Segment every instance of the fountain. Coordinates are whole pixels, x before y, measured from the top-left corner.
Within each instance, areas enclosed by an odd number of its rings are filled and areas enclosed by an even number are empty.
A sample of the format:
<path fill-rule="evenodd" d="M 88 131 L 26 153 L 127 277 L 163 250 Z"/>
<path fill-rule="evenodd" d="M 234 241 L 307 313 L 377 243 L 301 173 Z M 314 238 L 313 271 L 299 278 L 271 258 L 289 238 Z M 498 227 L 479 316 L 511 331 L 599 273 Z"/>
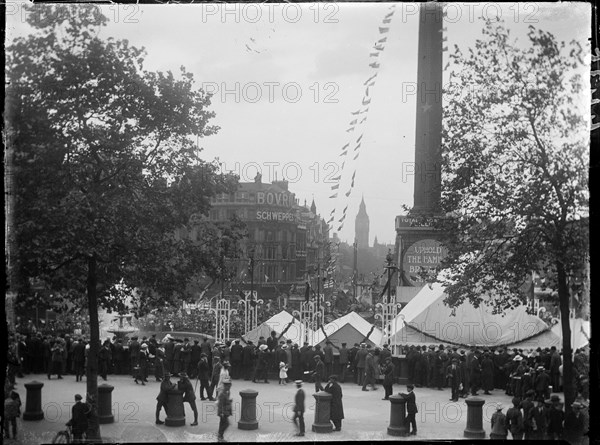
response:
<path fill-rule="evenodd" d="M 126 336 L 133 333 L 139 330 L 133 326 L 132 322 L 133 314 L 128 314 L 126 315 L 119 315 L 112 319 L 112 324 L 115 324 L 118 320 L 118 326 L 113 328 L 107 329 L 106 332 L 113 334 L 118 338 L 116 339 L 122 339 Z M 129 326 L 125 326 L 124 321 L 126 320 Z"/>

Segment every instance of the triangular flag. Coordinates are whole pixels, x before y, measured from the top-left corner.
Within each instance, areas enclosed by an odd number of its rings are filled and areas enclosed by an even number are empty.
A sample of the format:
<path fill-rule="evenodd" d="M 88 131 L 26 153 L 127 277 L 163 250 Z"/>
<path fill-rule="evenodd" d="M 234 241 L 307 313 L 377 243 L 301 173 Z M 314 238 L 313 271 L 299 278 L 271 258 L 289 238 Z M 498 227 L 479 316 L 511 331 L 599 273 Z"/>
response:
<path fill-rule="evenodd" d="M 348 205 L 345 205 L 347 206 L 343 209 L 343 213 L 347 213 L 346 212 L 348 208 Z"/>
<path fill-rule="evenodd" d="M 359 112 L 358 110 L 350 113 L 353 115 L 355 115 L 359 114 Z"/>
<path fill-rule="evenodd" d="M 361 113 L 365 113 L 368 112 L 369 108 L 368 107 L 366 108 L 365 109 L 361 111 Z"/>
<path fill-rule="evenodd" d="M 354 127 L 352 127 L 348 129 L 347 128 L 346 132 L 350 132 L 354 131 Z"/>
<path fill-rule="evenodd" d="M 379 56 L 379 52 L 374 52 L 376 53 L 370 53 L 370 57 L 377 57 Z"/>
<path fill-rule="evenodd" d="M 333 215 L 335 212 L 335 208 L 331 210 L 333 211 L 330 212 L 330 215 Z"/>
<path fill-rule="evenodd" d="M 351 195 L 351 190 L 353 189 L 350 189 L 345 195 L 347 197 L 349 197 L 350 193 Z"/>
<path fill-rule="evenodd" d="M 357 143 L 360 142 L 363 136 L 363 134 L 361 134 L 356 140 Z"/>
<path fill-rule="evenodd" d="M 358 143 L 358 144 L 354 149 L 354 151 L 356 151 L 360 148 L 361 144 L 362 143 Z"/>
<path fill-rule="evenodd" d="M 330 196 L 329 198 L 332 199 L 337 197 L 338 195 L 338 193 L 334 193 L 336 194 Z"/>
<path fill-rule="evenodd" d="M 356 175 L 356 170 L 355 170 L 352 176 L 352 180 L 354 180 Z"/>
<path fill-rule="evenodd" d="M 391 12 L 385 15 L 385 19 L 388 19 L 393 16 L 394 12 L 394 11 Z"/>
<path fill-rule="evenodd" d="M 356 160 L 358 157 L 360 153 L 361 152 L 358 152 L 353 159 L 354 160 Z"/>
<path fill-rule="evenodd" d="M 343 170 L 344 169 L 345 161 L 343 161 L 342 164 L 341 169 Z"/>
<path fill-rule="evenodd" d="M 349 125 L 356 125 L 357 121 L 355 118 L 354 120 L 349 123 Z"/>
<path fill-rule="evenodd" d="M 342 217 L 339 221 L 341 223 L 344 221 L 345 217 L 345 215 L 343 216 Z"/>
<path fill-rule="evenodd" d="M 364 85 L 366 85 L 378 75 L 378 73 L 376 73 L 364 82 Z"/>
<path fill-rule="evenodd" d="M 339 155 L 341 157 L 348 155 L 347 154 L 347 150 L 346 150 Z"/>
<path fill-rule="evenodd" d="M 341 175 L 334 178 L 331 178 L 332 181 L 339 181 L 341 179 Z"/>
<path fill-rule="evenodd" d="M 332 217 L 327 221 L 327 224 L 329 224 L 334 221 L 334 216 L 330 216 Z"/>
<path fill-rule="evenodd" d="M 331 187 L 331 190 L 335 190 L 339 188 L 339 183 L 334 185 Z"/>
<path fill-rule="evenodd" d="M 369 98 L 367 99 L 368 98 L 363 99 L 362 104 L 363 105 L 368 105 L 370 103 L 371 99 Z"/>
<path fill-rule="evenodd" d="M 341 149 L 343 152 L 349 145 L 349 143 L 348 143 L 344 145 Z"/>
<path fill-rule="evenodd" d="M 343 226 L 343 224 L 338 227 L 338 232 L 340 232 L 342 230 Z"/>
<path fill-rule="evenodd" d="M 391 23 L 391 19 L 389 18 L 385 18 L 382 22 L 382 23 L 387 24 Z"/>
<path fill-rule="evenodd" d="M 380 64 L 378 62 L 374 62 L 370 64 L 369 65 L 369 66 L 376 69 L 380 67 Z"/>
<path fill-rule="evenodd" d="M 385 43 L 387 41 L 387 37 L 384 37 L 380 39 L 376 42 L 379 43 Z"/>
<path fill-rule="evenodd" d="M 386 33 L 389 31 L 389 27 L 379 27 L 379 31 L 381 34 Z"/>
<path fill-rule="evenodd" d="M 366 115 L 360 122 L 361 124 L 365 122 L 367 119 Z"/>
<path fill-rule="evenodd" d="M 384 46 L 382 45 L 375 45 L 374 48 L 375 49 L 379 51 L 383 51 L 384 50 Z"/>

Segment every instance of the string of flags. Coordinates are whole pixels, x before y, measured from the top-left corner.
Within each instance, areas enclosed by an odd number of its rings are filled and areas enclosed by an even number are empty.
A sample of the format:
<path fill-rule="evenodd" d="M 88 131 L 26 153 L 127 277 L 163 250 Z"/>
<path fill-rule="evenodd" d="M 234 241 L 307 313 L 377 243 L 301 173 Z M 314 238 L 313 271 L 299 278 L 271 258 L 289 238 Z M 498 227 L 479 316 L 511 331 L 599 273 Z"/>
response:
<path fill-rule="evenodd" d="M 381 67 L 380 55 L 384 50 L 392 18 L 395 12 L 396 4 L 390 6 L 388 11 L 383 18 L 378 28 L 380 38 L 376 40 L 372 48 L 369 53 L 370 62 L 369 67 L 373 70 L 363 84 L 365 88 L 360 107 L 350 113 L 352 117 L 345 132 L 349 134 L 354 132 L 362 127 L 367 121 L 369 108 L 372 98 L 369 90 L 374 87 Z M 349 152 L 348 148 L 352 145 L 352 162 L 356 162 L 359 157 L 364 133 L 361 132 L 359 136 L 352 142 L 347 142 L 341 149 L 339 156 L 342 161 L 341 168 L 342 174 L 334 178 L 334 182 L 331 188 L 332 194 L 328 197 L 331 199 L 338 199 L 340 187 L 345 170 L 347 156 Z M 354 188 L 357 170 L 355 166 L 351 177 L 348 190 L 344 194 L 347 202 Z M 342 211 L 341 216 L 337 219 L 338 225 L 337 231 L 340 232 L 343 228 L 347 213 L 348 205 L 346 205 Z M 334 206 L 328 224 L 336 220 L 335 216 L 336 212 L 336 206 Z"/>

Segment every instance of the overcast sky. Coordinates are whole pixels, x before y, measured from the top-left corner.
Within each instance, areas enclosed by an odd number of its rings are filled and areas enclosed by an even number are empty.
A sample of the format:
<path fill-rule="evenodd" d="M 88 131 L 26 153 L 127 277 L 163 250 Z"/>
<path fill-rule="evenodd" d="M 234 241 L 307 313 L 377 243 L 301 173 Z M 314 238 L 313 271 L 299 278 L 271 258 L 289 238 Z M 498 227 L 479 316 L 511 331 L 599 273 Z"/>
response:
<path fill-rule="evenodd" d="M 382 24 L 382 19 L 392 11 L 391 4 L 323 3 L 319 4 L 163 5 L 109 5 L 100 7 L 111 23 L 100 31 L 100 37 L 128 38 L 130 44 L 147 48 L 146 69 L 178 72 L 181 65 L 194 74 L 198 85 L 214 93 L 211 107 L 217 114 L 212 123 L 222 127 L 218 134 L 200 141 L 206 160 L 218 158 L 226 170 L 233 170 L 241 175 L 241 181 L 251 181 L 260 167 L 264 182 L 286 178 L 300 202 L 315 200 L 318 212 L 327 220 L 332 209 L 336 210 L 332 233 L 337 231 L 343 208 L 348 205 L 347 217 L 339 236 L 350 243 L 354 237 L 354 220 L 363 194 L 370 219 L 370 244 L 376 235 L 380 242 L 394 242 L 394 216 L 404 213 L 401 205 L 413 206 L 413 177 L 402 178 L 402 163 L 414 162 L 415 97 L 407 93 L 416 79 L 418 13 L 416 4 L 396 4 L 390 24 Z M 551 32 L 560 40 L 578 39 L 589 55 L 590 6 L 583 3 L 561 3 L 478 4 L 448 4 L 444 32 L 450 52 L 457 43 L 461 49 L 473 45 L 484 27 L 481 16 L 500 17 L 524 45 L 529 24 Z M 20 3 L 7 4 L 7 38 L 27 32 Z M 364 123 L 347 132 L 354 117 L 351 112 L 361 110 L 366 81 L 376 72 L 376 83 L 368 90 L 371 101 Z M 341 174 L 342 178 L 337 200 L 328 198 L 333 194 L 331 179 Z M 363 135 L 358 159 L 354 161 L 352 147 L 359 135 Z M 342 170 L 341 147 L 350 142 L 350 149 Z M 373 50 L 374 42 L 387 36 L 383 51 Z M 356 175 L 351 195 L 346 197 L 354 170 Z M 390 27 L 383 35 L 378 27 Z M 380 68 L 369 67 L 377 59 Z M 449 52 L 443 52 L 445 66 Z M 378 57 L 370 57 L 371 52 L 379 52 Z"/>

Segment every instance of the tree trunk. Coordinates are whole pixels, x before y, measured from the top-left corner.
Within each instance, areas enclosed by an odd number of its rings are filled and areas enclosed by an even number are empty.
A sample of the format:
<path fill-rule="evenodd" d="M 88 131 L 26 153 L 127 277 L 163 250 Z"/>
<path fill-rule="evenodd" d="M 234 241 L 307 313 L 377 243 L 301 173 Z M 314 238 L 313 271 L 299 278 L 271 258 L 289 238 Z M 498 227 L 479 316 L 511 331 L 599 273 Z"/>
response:
<path fill-rule="evenodd" d="M 563 386 L 565 402 L 565 413 L 571 412 L 571 405 L 576 398 L 574 383 L 571 340 L 570 315 L 570 294 L 568 289 L 566 273 L 564 266 L 559 260 L 556 264 L 558 284 L 559 308 L 560 310 L 563 342 L 562 351 L 563 379 Z"/>
<path fill-rule="evenodd" d="M 86 372 L 88 401 L 90 401 L 92 406 L 92 415 L 88 421 L 87 439 L 101 440 L 99 423 L 97 414 L 98 412 L 98 354 L 100 345 L 99 330 L 98 309 L 96 289 L 97 285 L 96 260 L 93 256 L 88 259 L 87 293 L 88 299 L 88 307 L 90 326 L 90 348 L 88 353 L 87 370 Z"/>
<path fill-rule="evenodd" d="M 17 250 L 15 228 L 15 214 L 14 216 L 16 195 L 15 190 L 14 149 L 15 131 L 13 124 L 15 117 L 15 90 L 14 86 L 9 86 L 6 91 L 5 114 L 5 144 L 6 142 L 4 161 L 5 213 L 6 272 L 7 284 L 5 295 L 5 305 L 6 319 L 9 330 L 15 330 L 15 319 L 14 306 L 17 295 L 18 280 L 17 279 Z"/>

